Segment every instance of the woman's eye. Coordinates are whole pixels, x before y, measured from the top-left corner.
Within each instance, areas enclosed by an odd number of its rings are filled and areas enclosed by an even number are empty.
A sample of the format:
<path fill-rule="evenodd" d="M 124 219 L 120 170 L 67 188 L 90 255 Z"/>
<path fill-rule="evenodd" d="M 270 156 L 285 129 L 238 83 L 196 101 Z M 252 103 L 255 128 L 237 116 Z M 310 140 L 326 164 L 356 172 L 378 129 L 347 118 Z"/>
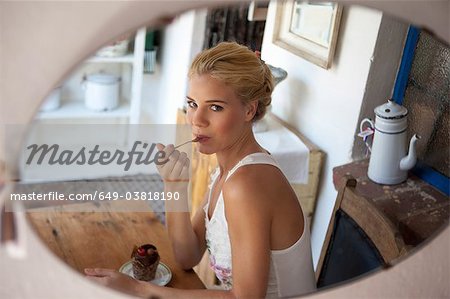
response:
<path fill-rule="evenodd" d="M 193 101 L 188 101 L 187 103 L 188 107 L 192 108 L 196 108 L 197 106 L 195 102 Z"/>
<path fill-rule="evenodd" d="M 223 110 L 223 107 L 216 105 L 212 105 L 211 108 L 213 111 L 219 111 Z"/>

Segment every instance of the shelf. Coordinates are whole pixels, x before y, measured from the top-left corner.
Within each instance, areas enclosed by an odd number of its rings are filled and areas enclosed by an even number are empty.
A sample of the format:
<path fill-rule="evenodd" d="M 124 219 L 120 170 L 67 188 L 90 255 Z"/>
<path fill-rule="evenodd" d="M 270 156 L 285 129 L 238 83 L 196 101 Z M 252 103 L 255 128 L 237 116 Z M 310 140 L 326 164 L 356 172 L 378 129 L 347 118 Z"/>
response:
<path fill-rule="evenodd" d="M 133 63 L 135 58 L 133 54 L 134 53 L 131 53 L 124 56 L 112 57 L 104 57 L 94 56 L 86 60 L 86 62 L 95 63 Z"/>
<path fill-rule="evenodd" d="M 85 107 L 84 100 L 74 94 L 69 93 L 67 96 L 68 100 L 62 102 L 60 108 L 55 110 L 39 112 L 36 116 L 36 120 L 55 120 L 64 122 L 65 119 L 74 120 L 74 119 L 83 120 L 101 119 L 102 121 L 112 119 L 115 121 L 120 118 L 120 123 L 124 119 L 131 124 L 139 124 L 141 115 L 141 100 L 144 60 L 144 53 L 146 28 L 143 27 L 137 30 L 134 42 L 134 51 L 123 56 L 113 57 L 105 57 L 93 56 L 83 61 L 88 64 L 91 63 L 131 64 L 130 92 L 125 95 L 125 99 L 122 98 L 118 107 L 112 110 L 96 112 Z M 69 86 L 72 88 L 79 88 L 79 86 Z M 93 64 L 87 67 L 94 69 Z M 74 85 L 72 81 L 67 85 Z"/>
<path fill-rule="evenodd" d="M 37 119 L 53 119 L 76 118 L 110 118 L 129 117 L 130 113 L 130 105 L 127 103 L 121 102 L 119 106 L 113 110 L 96 112 L 89 109 L 85 107 L 84 101 L 71 101 L 67 102 L 63 102 L 60 108 L 53 110 L 49 111 L 41 112 L 37 114 Z"/>

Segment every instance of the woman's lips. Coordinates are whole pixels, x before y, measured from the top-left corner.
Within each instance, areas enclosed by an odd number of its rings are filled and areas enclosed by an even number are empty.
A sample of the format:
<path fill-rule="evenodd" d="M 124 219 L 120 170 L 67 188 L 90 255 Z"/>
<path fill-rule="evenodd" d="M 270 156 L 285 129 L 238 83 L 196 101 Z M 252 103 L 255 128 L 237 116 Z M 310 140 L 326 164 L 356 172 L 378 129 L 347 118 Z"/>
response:
<path fill-rule="evenodd" d="M 196 138 L 197 139 L 199 143 L 203 143 L 209 140 L 210 138 L 210 137 L 203 135 L 197 135 Z"/>

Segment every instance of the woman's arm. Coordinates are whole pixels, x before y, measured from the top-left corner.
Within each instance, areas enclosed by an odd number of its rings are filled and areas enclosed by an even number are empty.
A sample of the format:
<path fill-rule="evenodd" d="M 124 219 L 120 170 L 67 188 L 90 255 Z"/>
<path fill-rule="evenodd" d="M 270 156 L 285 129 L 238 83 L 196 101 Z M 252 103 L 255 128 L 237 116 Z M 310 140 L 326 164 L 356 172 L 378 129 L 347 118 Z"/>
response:
<path fill-rule="evenodd" d="M 87 278 L 100 284 L 134 296 L 145 298 L 237 298 L 231 291 L 214 290 L 196 289 L 192 290 L 178 289 L 167 287 L 158 286 L 148 282 L 140 281 L 134 279 L 124 274 L 112 269 L 94 268 L 93 269 L 87 268 L 85 271 Z"/>
<path fill-rule="evenodd" d="M 270 266 L 271 227 L 272 219 L 272 214 L 270 184 L 264 177 L 264 171 L 255 172 L 246 167 L 240 169 L 224 184 L 223 193 L 229 235 L 231 244 L 232 258 L 233 293 L 238 297 L 245 297 L 258 298 L 265 297 L 267 289 Z"/>
<path fill-rule="evenodd" d="M 206 249 L 205 232 L 205 215 L 202 207 L 206 204 L 206 196 L 203 202 L 191 221 L 190 214 L 189 212 L 166 212 L 166 224 L 174 253 L 175 259 L 180 266 L 184 269 L 190 269 L 199 263 Z"/>
<path fill-rule="evenodd" d="M 198 264 L 202 257 L 206 247 L 205 234 L 204 213 L 202 208 L 198 210 L 192 221 L 189 213 L 188 194 L 189 172 L 189 160 L 186 153 L 175 150 L 173 145 L 164 146 L 158 143 L 158 150 L 165 154 L 166 160 L 162 163 L 158 165 L 158 170 L 164 181 L 164 192 L 178 193 L 179 197 L 178 200 L 165 201 L 166 215 L 166 222 L 169 236 L 177 263 L 184 269 L 189 269 Z"/>

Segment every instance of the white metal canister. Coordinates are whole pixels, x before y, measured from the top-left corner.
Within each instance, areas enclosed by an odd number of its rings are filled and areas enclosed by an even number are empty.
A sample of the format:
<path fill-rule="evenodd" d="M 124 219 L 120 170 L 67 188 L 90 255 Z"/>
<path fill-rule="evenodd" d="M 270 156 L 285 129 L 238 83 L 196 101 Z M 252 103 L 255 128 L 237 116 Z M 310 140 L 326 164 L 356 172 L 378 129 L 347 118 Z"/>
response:
<path fill-rule="evenodd" d="M 119 100 L 119 86 L 120 78 L 114 75 L 105 73 L 97 73 L 89 75 L 83 80 L 82 85 L 85 90 L 85 104 L 87 108 L 96 111 L 102 111 L 111 110 L 118 106 Z"/>

